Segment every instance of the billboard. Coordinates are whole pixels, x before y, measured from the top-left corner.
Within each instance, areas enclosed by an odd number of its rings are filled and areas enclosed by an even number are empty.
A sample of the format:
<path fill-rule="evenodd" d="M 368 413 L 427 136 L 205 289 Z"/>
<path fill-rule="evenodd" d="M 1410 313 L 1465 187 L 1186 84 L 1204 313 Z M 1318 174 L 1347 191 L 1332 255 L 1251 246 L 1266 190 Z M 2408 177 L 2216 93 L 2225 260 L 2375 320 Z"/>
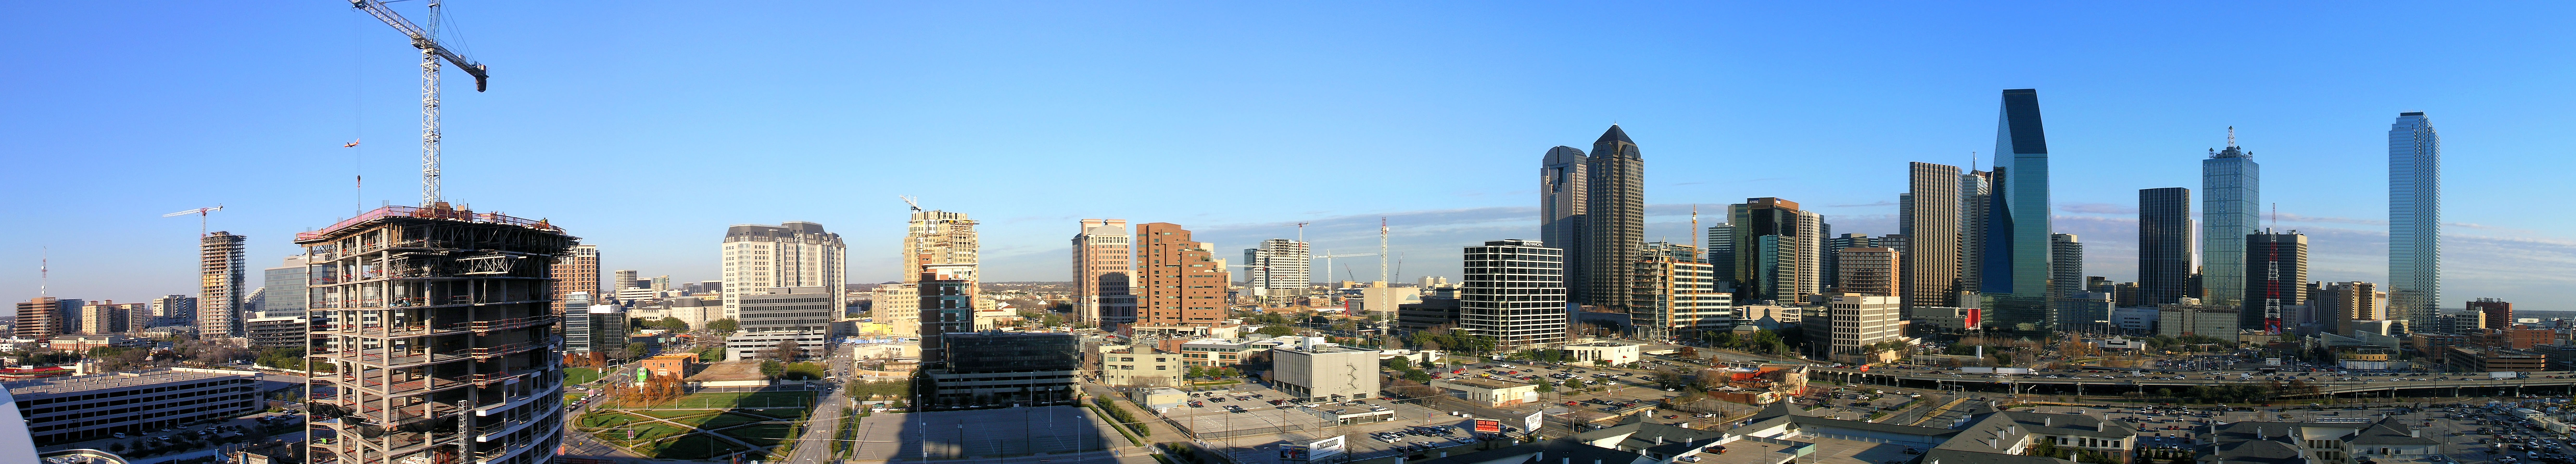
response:
<path fill-rule="evenodd" d="M 1309 460 L 1309 451 L 1306 445 L 1302 444 L 1289 443 L 1280 445 L 1278 458 L 1282 461 L 1305 461 Z"/>
<path fill-rule="evenodd" d="M 1532 412 L 1531 414 L 1523 418 L 1523 426 L 1521 430 L 1526 433 L 1533 433 L 1541 428 L 1543 417 L 1543 412 Z"/>
<path fill-rule="evenodd" d="M 1310 460 L 1321 460 L 1344 454 L 1345 437 L 1339 435 L 1311 442 L 1306 445 Z"/>
<path fill-rule="evenodd" d="M 1472 431 L 1480 433 L 1497 433 L 1501 432 L 1501 424 L 1499 419 L 1473 419 L 1473 426 Z"/>

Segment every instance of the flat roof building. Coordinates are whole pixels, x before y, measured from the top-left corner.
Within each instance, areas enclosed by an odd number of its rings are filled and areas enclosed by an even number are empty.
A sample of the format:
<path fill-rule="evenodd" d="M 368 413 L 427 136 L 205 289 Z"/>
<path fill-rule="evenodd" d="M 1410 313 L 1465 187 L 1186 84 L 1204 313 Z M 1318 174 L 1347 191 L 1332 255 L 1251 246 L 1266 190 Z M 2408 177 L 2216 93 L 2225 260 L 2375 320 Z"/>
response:
<path fill-rule="evenodd" d="M 1339 401 L 1376 396 L 1379 390 L 1378 351 L 1346 347 L 1310 339 L 1305 344 L 1284 346 L 1271 350 L 1274 367 L 1272 377 L 1279 390 L 1299 400 L 1324 400 Z"/>
<path fill-rule="evenodd" d="M 936 410 L 1073 404 L 1074 386 L 1081 363 L 1079 336 L 1068 333 L 964 332 L 941 334 L 946 352 L 938 364 L 924 369 L 929 396 L 919 402 L 928 408 Z"/>
<path fill-rule="evenodd" d="M 1466 400 L 1471 403 L 1488 407 L 1507 407 L 1538 401 L 1537 384 L 1460 377 L 1433 381 L 1433 386 L 1451 391 L 1453 395 Z"/>
<path fill-rule="evenodd" d="M 110 437 L 114 433 L 137 434 L 206 420 L 226 419 L 261 411 L 256 377 L 249 372 L 186 368 L 165 368 L 141 371 L 13 381 L 2 383 L 27 421 L 26 428 L 39 446 Z"/>

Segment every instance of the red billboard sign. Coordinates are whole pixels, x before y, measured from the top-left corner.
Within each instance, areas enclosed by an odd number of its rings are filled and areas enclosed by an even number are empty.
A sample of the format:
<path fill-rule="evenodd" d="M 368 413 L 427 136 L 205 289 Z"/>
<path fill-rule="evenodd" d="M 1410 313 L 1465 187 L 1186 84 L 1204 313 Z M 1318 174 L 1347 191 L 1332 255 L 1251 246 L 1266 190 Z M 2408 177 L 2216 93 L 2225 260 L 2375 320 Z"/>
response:
<path fill-rule="evenodd" d="M 1473 431 L 1481 433 L 1501 433 L 1502 427 L 1499 419 L 1480 419 L 1473 419 Z"/>

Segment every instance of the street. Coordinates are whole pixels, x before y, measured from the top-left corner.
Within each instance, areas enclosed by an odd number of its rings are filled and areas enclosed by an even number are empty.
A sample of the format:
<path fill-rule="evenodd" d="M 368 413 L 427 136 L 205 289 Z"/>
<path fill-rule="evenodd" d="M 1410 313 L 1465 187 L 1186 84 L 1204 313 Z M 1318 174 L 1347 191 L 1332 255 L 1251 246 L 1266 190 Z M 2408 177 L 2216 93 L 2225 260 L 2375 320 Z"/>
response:
<path fill-rule="evenodd" d="M 822 464 L 834 461 L 831 444 L 839 430 L 842 415 L 849 400 L 838 381 L 826 384 L 830 386 L 818 401 L 814 412 L 806 423 L 806 431 L 794 447 L 787 462 L 798 464 Z M 829 374 L 837 379 L 847 375 L 849 355 L 854 352 L 854 346 L 837 344 L 829 358 Z"/>

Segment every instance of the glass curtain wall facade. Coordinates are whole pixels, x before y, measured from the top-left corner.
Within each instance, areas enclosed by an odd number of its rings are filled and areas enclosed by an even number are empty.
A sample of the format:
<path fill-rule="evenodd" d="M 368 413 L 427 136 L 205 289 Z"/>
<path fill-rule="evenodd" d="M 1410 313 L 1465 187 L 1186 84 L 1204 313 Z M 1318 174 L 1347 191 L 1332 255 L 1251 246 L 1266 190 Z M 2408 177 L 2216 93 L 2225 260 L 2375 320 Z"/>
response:
<path fill-rule="evenodd" d="M 2138 220 L 2138 276 L 2144 305 L 2173 304 L 2188 295 L 2188 281 L 2192 272 L 2191 238 L 2193 231 L 2189 189 L 2179 187 L 2140 190 Z"/>
<path fill-rule="evenodd" d="M 2389 268 L 2391 317 L 2405 318 L 2413 328 L 2432 327 L 2440 301 L 2440 146 L 2438 136 L 2423 112 L 2401 112 L 2389 133 Z"/>
<path fill-rule="evenodd" d="M 1997 140 L 1994 193 L 1987 231 L 1982 291 L 1992 302 L 1990 306 L 1998 323 L 2009 326 L 2042 324 L 2048 312 L 2046 290 L 2051 268 L 2048 238 L 2051 234 L 2049 157 L 2036 89 L 2002 90 Z"/>
<path fill-rule="evenodd" d="M 2236 305 L 2244 301 L 2246 292 L 2244 271 L 2247 260 L 2242 237 L 2255 233 L 2260 223 L 2262 209 L 2259 192 L 2259 165 L 2252 160 L 2251 153 L 2235 145 L 2231 127 L 2228 148 L 2213 151 L 2203 162 L 2203 173 L 2201 231 L 2205 304 Z"/>

